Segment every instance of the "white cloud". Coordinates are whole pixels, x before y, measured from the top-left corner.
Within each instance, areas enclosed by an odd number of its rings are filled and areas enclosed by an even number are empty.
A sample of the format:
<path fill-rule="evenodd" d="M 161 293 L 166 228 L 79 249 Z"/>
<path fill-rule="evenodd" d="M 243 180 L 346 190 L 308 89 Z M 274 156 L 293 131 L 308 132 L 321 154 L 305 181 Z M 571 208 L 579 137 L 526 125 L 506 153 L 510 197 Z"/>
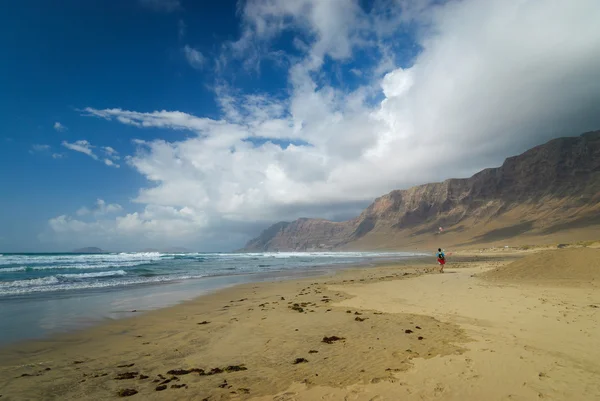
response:
<path fill-rule="evenodd" d="M 171 12 L 178 11 L 182 9 L 181 4 L 179 0 L 138 0 L 140 4 L 144 7 L 151 9 L 155 11 Z"/>
<path fill-rule="evenodd" d="M 186 59 L 191 66 L 196 69 L 202 69 L 206 61 L 206 59 L 203 54 L 199 51 L 193 48 L 188 45 L 186 45 L 183 49 Z"/>
<path fill-rule="evenodd" d="M 82 153 L 92 158 L 92 159 L 101 161 L 108 166 L 118 168 L 121 166 L 118 164 L 114 163 L 114 161 L 119 160 L 118 152 L 111 147 L 103 147 L 99 148 L 109 157 L 101 159 L 94 151 L 95 146 L 91 145 L 91 143 L 86 140 L 79 140 L 72 143 L 63 140 L 62 145 L 66 148 L 78 152 Z"/>
<path fill-rule="evenodd" d="M 248 66 L 259 62 L 256 58 L 262 56 L 269 46 L 269 42 L 284 31 L 295 31 L 298 36 L 295 42 L 298 46 L 310 39 L 310 45 L 301 46 L 309 50 L 304 63 L 308 68 L 314 70 L 320 67 L 325 56 L 338 60 L 344 60 L 351 57 L 353 48 L 362 42 L 363 31 L 367 31 L 368 25 L 368 19 L 356 0 L 343 1 L 299 0 L 295 1 L 281 0 L 249 0 L 244 5 L 242 12 L 244 29 L 239 40 L 230 45 L 233 52 L 239 56 L 245 58 Z"/>
<path fill-rule="evenodd" d="M 91 208 L 85 207 L 78 209 L 76 213 L 77 216 L 84 216 L 92 214 L 95 215 L 102 215 L 121 212 L 123 209 L 121 205 L 117 204 L 107 204 L 103 199 L 97 199 L 95 204 Z"/>
<path fill-rule="evenodd" d="M 98 161 L 98 156 L 94 153 L 92 149 L 95 148 L 86 140 L 78 140 L 73 143 L 70 143 L 66 141 L 62 141 L 62 145 L 68 149 L 85 154 Z"/>
<path fill-rule="evenodd" d="M 110 162 L 120 160 L 119 152 L 117 151 L 113 148 L 109 146 L 107 146 L 101 148 L 104 153 L 106 154 L 107 158 Z"/>
<path fill-rule="evenodd" d="M 66 244 L 70 246 L 83 246 L 87 244 L 95 244 L 108 248 L 115 248 L 127 250 L 138 249 L 150 246 L 165 246 L 165 244 L 188 244 L 196 249 L 199 245 L 189 241 L 197 234 L 198 229 L 206 226 L 202 213 L 184 208 L 177 208 L 162 206 L 148 206 L 141 212 L 135 212 L 111 218 L 107 214 L 123 212 L 120 205 L 104 205 L 104 209 L 100 208 L 97 203 L 92 209 L 82 208 L 76 212 L 77 217 L 62 215 L 53 218 L 48 221 L 48 231 L 40 235 L 40 239 L 45 243 Z"/>
<path fill-rule="evenodd" d="M 216 86 L 217 100 L 224 115 L 219 121 L 176 111 L 137 112 L 119 109 L 84 109 L 85 114 L 142 128 L 150 127 L 188 131 L 196 135 L 179 141 L 155 140 L 137 141 L 137 154 L 126 158 L 128 164 L 153 183 L 140 191 L 135 201 L 145 209 L 114 220 L 110 228 L 118 236 L 148 235 L 156 239 L 184 233 L 182 237 L 206 239 L 233 229 L 246 233 L 253 224 L 305 216 L 336 217 L 351 215 L 375 197 L 393 189 L 453 177 L 465 177 L 485 167 L 498 165 L 505 158 L 556 136 L 573 135 L 600 127 L 600 24 L 600 2 L 589 0 L 566 2 L 559 0 L 506 2 L 502 0 L 462 0 L 424 9 L 428 1 L 416 1 L 407 11 L 365 15 L 354 2 L 280 1 L 248 1 L 242 13 L 245 23 L 241 39 L 231 46 L 241 52 L 249 52 L 257 42 L 269 43 L 284 31 L 292 31 L 306 46 L 288 69 L 289 93 L 285 99 L 262 93 L 245 94 L 227 85 Z M 370 70 L 361 68 L 368 82 L 350 90 L 332 86 L 321 68 L 324 62 L 347 62 L 358 47 L 376 49 L 386 57 L 370 61 Z M 412 64 L 397 69 L 388 39 L 406 22 L 422 24 L 417 38 L 422 49 Z"/>
<path fill-rule="evenodd" d="M 37 152 L 46 152 L 46 151 L 50 150 L 51 147 L 49 145 L 43 144 L 33 144 L 31 147 L 32 151 Z"/>
<path fill-rule="evenodd" d="M 53 126 L 54 129 L 59 132 L 63 132 L 67 130 L 68 128 L 59 122 L 55 122 Z"/>
<path fill-rule="evenodd" d="M 57 159 L 61 159 L 65 157 L 65 155 L 61 153 L 53 153 L 52 156 L 52 158 Z"/>
<path fill-rule="evenodd" d="M 111 160 L 105 157 L 104 162 L 107 166 L 116 167 L 114 168 L 119 168 L 120 166 L 120 165 L 115 163 Z"/>
<path fill-rule="evenodd" d="M 107 147 L 103 147 L 103 150 L 109 155 L 118 155 L 118 152 L 113 148 L 109 146 L 105 146 Z"/>

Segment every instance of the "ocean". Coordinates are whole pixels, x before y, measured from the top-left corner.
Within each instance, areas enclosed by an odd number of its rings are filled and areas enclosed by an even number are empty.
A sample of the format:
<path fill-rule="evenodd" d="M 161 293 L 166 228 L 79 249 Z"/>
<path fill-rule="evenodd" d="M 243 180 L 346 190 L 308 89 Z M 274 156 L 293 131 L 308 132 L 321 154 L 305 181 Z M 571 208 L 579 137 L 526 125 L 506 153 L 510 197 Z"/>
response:
<path fill-rule="evenodd" d="M 103 320 L 131 316 L 133 310 L 148 310 L 172 305 L 221 288 L 247 282 L 282 279 L 324 273 L 335 267 L 412 258 L 422 255 L 416 253 L 396 252 L 292 252 L 270 253 L 187 253 L 183 254 L 148 252 L 142 253 L 80 254 L 64 253 L 38 254 L 0 254 L 0 345 L 26 339 L 36 338 L 89 326 Z"/>

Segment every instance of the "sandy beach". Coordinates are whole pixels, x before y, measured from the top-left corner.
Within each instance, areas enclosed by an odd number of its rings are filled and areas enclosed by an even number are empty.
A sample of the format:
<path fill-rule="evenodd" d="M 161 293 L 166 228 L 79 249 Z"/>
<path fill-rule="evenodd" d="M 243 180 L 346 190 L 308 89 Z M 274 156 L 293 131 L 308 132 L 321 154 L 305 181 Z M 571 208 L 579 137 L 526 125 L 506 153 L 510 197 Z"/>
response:
<path fill-rule="evenodd" d="M 120 398 L 147 400 L 488 400 L 596 400 L 600 398 L 600 304 L 599 249 L 577 248 L 547 251 L 460 252 L 450 256 L 445 274 L 438 274 L 433 260 L 426 259 L 375 267 L 350 269 L 318 278 L 240 285 L 178 305 L 40 341 L 31 341 L 0 349 L 0 394 L 3 400 L 110 400 Z M 565 274 L 551 263 L 572 262 Z"/>

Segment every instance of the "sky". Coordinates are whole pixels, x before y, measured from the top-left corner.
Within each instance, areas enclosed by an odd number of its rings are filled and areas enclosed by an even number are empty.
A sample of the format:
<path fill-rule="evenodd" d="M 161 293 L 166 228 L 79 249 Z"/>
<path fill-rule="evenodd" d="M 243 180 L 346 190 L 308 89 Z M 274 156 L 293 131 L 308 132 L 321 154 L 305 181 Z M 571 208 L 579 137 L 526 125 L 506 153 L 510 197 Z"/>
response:
<path fill-rule="evenodd" d="M 341 221 L 355 216 L 375 198 L 390 191 L 424 183 L 469 176 L 483 168 L 499 166 L 504 159 L 556 137 L 577 135 L 600 128 L 600 5 L 597 0 L 373 0 L 295 0 L 200 1 L 184 0 L 62 1 L 26 0 L 3 3 L 0 19 L 0 252 L 63 251 L 90 245 L 120 252 L 151 247 L 183 246 L 196 251 L 233 251 L 272 223 L 310 216 Z"/>

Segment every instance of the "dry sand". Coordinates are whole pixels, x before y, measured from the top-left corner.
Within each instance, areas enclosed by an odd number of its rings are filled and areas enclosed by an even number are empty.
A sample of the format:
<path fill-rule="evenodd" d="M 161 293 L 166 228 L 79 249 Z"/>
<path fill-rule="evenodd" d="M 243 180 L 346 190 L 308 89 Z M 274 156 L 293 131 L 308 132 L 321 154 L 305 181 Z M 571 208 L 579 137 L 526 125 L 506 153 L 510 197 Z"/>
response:
<path fill-rule="evenodd" d="M 600 249 L 588 248 L 572 248 L 568 249 L 547 250 L 528 255 L 522 259 L 505 266 L 483 273 L 482 277 L 491 280 L 512 282 L 517 281 L 541 284 L 554 284 L 591 285 L 600 286 Z"/>
<path fill-rule="evenodd" d="M 431 263 L 349 270 L 337 275 L 282 283 L 264 283 L 239 286 L 174 307 L 148 313 L 135 318 L 111 322 L 86 331 L 0 350 L 0 392 L 3 400 L 92 400 L 117 399 L 119 390 L 131 389 L 138 392 L 126 399 L 153 400 L 425 400 L 600 400 L 600 291 L 596 285 L 565 286 L 561 280 L 548 279 L 546 285 L 531 285 L 530 281 L 485 278 L 481 273 L 494 269 L 513 269 L 516 263 L 507 252 L 493 257 L 450 257 L 445 274 L 436 274 Z M 328 344 L 322 341 L 326 335 L 345 338 Z M 570 250 L 569 261 L 588 250 Z M 228 368 L 235 371 L 210 374 L 212 368 Z"/>

